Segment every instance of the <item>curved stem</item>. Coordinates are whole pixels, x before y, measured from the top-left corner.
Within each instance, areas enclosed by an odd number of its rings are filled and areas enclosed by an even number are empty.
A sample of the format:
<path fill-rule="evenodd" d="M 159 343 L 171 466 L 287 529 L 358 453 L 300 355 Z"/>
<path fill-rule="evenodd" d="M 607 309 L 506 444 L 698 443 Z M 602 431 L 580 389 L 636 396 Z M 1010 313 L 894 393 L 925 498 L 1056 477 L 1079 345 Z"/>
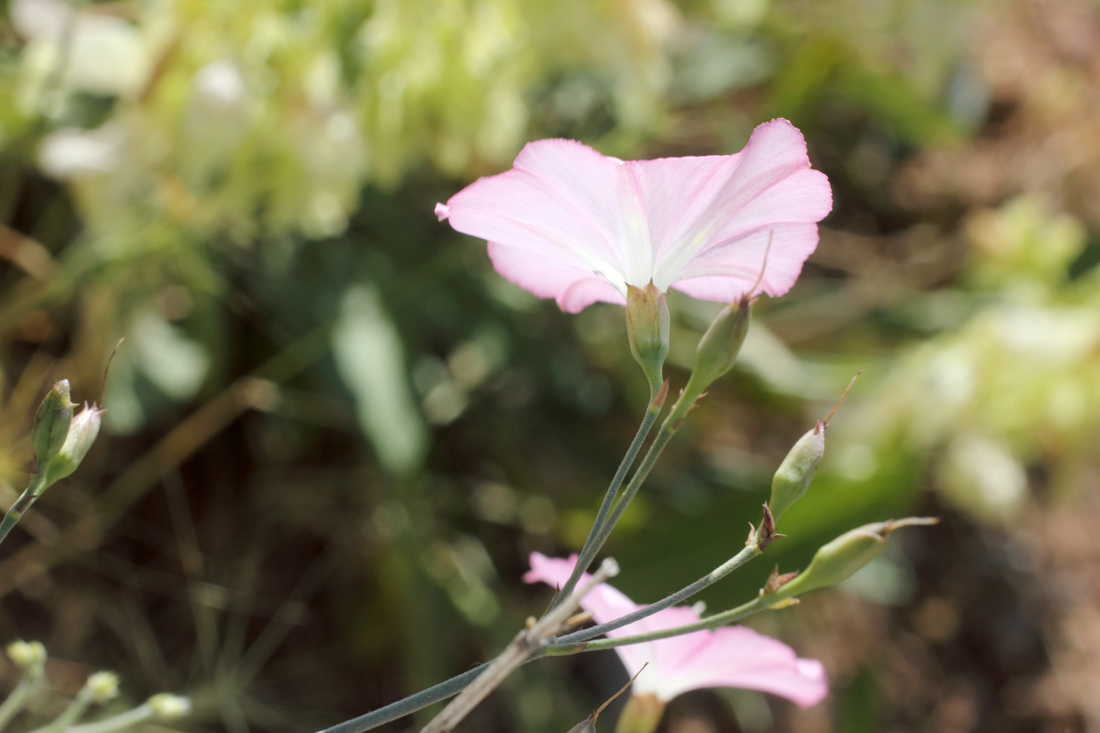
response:
<path fill-rule="evenodd" d="M 434 703 L 447 699 L 459 693 L 488 668 L 491 662 L 486 662 L 459 675 L 398 701 L 355 718 L 324 729 L 317 733 L 361 733 L 415 712 Z"/>
<path fill-rule="evenodd" d="M 651 632 L 609 639 L 601 639 L 593 641 L 548 646 L 535 656 L 561 656 L 583 652 L 594 651 L 653 641 L 703 630 L 713 629 L 737 621 L 766 609 L 777 601 L 773 598 L 761 596 L 736 608 L 702 619 L 698 622 Z"/>
<path fill-rule="evenodd" d="M 725 577 L 761 553 L 756 545 L 752 544 L 746 547 L 723 565 L 684 588 L 662 599 L 623 616 L 608 622 L 580 630 L 558 638 L 551 646 L 568 645 L 589 640 L 638 621 L 684 601 Z"/>
<path fill-rule="evenodd" d="M 92 701 L 91 691 L 85 686 L 70 703 L 68 707 L 51 723 L 31 731 L 31 733 L 60 733 L 77 722 L 87 710 Z"/>
<path fill-rule="evenodd" d="M 619 520 L 645 480 L 663 451 L 703 392 L 695 383 L 694 373 L 662 425 L 661 428 L 642 461 L 605 522 L 597 531 L 589 549 L 588 565 L 602 547 Z M 579 559 L 573 573 L 578 577 L 587 570 L 587 566 Z"/>
<path fill-rule="evenodd" d="M 0 706 L 0 731 L 16 716 L 20 713 L 30 697 L 40 686 L 43 676 L 43 668 L 30 668 L 23 679 Z"/>
<path fill-rule="evenodd" d="M 588 569 L 599 549 L 595 541 L 605 525 L 615 499 L 629 469 L 636 459 L 664 404 L 668 389 L 667 379 L 661 387 L 652 393 L 650 402 L 642 422 L 635 436 L 611 481 L 593 524 L 582 548 L 572 574 L 556 595 L 551 605 L 551 609 L 572 593 L 584 572 Z"/>
<path fill-rule="evenodd" d="M 107 733 L 129 727 L 153 717 L 155 712 L 150 704 L 147 702 L 139 706 L 115 716 L 91 723 L 70 726 L 65 729 L 66 733 Z"/>
<path fill-rule="evenodd" d="M 10 532 L 42 492 L 44 488 L 45 480 L 44 471 L 33 474 L 26 489 L 9 509 L 0 523 L 0 542 L 1 544 Z"/>

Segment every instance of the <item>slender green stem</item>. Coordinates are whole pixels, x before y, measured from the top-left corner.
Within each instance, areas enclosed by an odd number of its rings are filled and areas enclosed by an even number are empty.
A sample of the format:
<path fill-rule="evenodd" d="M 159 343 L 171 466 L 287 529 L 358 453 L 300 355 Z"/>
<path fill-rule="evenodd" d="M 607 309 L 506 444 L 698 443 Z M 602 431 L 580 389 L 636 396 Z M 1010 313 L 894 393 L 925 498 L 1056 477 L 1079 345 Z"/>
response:
<path fill-rule="evenodd" d="M 600 550 L 654 466 L 664 449 L 675 434 L 702 392 L 697 386 L 693 375 L 662 425 L 657 435 L 639 466 L 607 519 L 595 534 L 596 535 L 589 548 L 589 564 Z M 587 570 L 587 566 L 580 558 L 573 572 L 578 576 Z"/>
<path fill-rule="evenodd" d="M 0 523 L 0 544 L 3 541 L 45 488 L 45 476 L 43 471 L 32 476 L 26 489 L 9 509 Z"/>
<path fill-rule="evenodd" d="M 634 497 L 663 450 L 701 394 L 703 389 L 697 385 L 693 375 L 662 425 L 660 431 L 618 502 L 610 509 L 611 503 L 658 415 L 663 401 L 660 392 L 651 402 L 645 418 L 607 493 L 593 529 L 582 550 L 572 576 L 559 592 L 555 600 L 566 597 L 600 550 L 629 503 Z M 369 713 L 324 729 L 318 733 L 361 733 L 402 717 L 457 694 L 486 669 L 491 662 L 487 662 L 464 673 Z M 552 654 L 570 654 L 586 650 L 586 642 L 551 645 L 529 658 L 533 659 L 548 655 L 548 649 L 556 650 Z M 637 616 L 623 623 L 631 623 L 667 607 L 653 604 L 636 612 Z M 737 562 L 728 572 L 746 562 L 754 555 L 743 551 L 726 565 Z M 701 578 L 694 586 L 706 580 Z"/>
<path fill-rule="evenodd" d="M 760 596 L 755 599 L 733 609 L 702 619 L 698 622 L 641 634 L 569 644 L 559 644 L 546 647 L 532 658 L 544 656 L 559 656 L 648 642 L 714 628 L 732 623 L 766 609 L 777 602 L 775 598 Z"/>
<path fill-rule="evenodd" d="M 532 659 L 550 655 L 575 653 L 588 650 L 589 646 L 579 643 L 642 619 L 683 601 L 723 578 L 761 553 L 755 545 L 749 545 L 728 561 L 697 581 L 663 599 L 613 621 L 560 637 L 548 649 L 562 648 L 568 651 L 557 652 L 544 650 L 533 655 Z M 397 719 L 455 695 L 472 682 L 491 663 L 486 663 L 464 673 L 411 696 L 359 717 L 325 729 L 319 733 L 361 733 Z"/>
<path fill-rule="evenodd" d="M 89 707 L 92 701 L 92 692 L 85 687 L 81 689 L 77 695 L 60 715 L 54 721 L 31 732 L 32 733 L 59 733 L 76 723 Z"/>
<path fill-rule="evenodd" d="M 560 600 L 568 597 L 572 593 L 583 574 L 591 564 L 599 548 L 595 546 L 596 537 L 601 532 L 628 471 L 636 459 L 664 404 L 668 386 L 667 380 L 662 386 L 652 393 L 648 408 L 641 424 L 635 436 L 611 481 L 593 524 L 579 554 L 578 560 L 570 577 L 555 596 L 550 608 L 557 605 Z"/>
<path fill-rule="evenodd" d="M 459 675 L 393 703 L 355 718 L 324 729 L 318 733 L 361 733 L 415 712 L 435 703 L 456 695 L 487 669 L 491 662 L 486 662 Z"/>
<path fill-rule="evenodd" d="M 64 733 L 107 733 L 129 727 L 153 717 L 154 713 L 153 707 L 148 702 L 115 716 L 91 723 L 81 725 L 69 726 Z"/>
<path fill-rule="evenodd" d="M 552 646 L 567 645 L 588 640 L 636 622 L 684 601 L 725 577 L 762 553 L 755 544 L 751 544 L 721 566 L 684 588 L 658 601 L 611 621 L 571 633 L 558 638 Z"/>
<path fill-rule="evenodd" d="M 0 706 L 0 731 L 23 709 L 30 696 L 39 688 L 43 675 L 43 669 L 32 669 L 27 671 L 26 675 L 4 702 Z"/>

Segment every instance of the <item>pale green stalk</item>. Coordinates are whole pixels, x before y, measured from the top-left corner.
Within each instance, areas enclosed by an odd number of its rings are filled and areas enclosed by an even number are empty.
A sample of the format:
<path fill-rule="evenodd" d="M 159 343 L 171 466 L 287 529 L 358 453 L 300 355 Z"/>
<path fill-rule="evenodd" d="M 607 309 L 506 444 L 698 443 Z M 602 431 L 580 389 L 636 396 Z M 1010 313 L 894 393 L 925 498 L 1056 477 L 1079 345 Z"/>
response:
<path fill-rule="evenodd" d="M 70 726 L 64 729 L 64 733 L 111 733 L 140 723 L 153 717 L 155 712 L 152 706 L 147 702 L 130 710 L 115 716 L 91 723 Z"/>
<path fill-rule="evenodd" d="M 31 733 L 59 733 L 78 721 L 92 703 L 92 691 L 84 686 L 66 708 L 55 720 L 48 724 L 32 731 Z"/>
<path fill-rule="evenodd" d="M 23 515 L 32 505 L 45 487 L 45 472 L 42 471 L 33 475 L 28 486 L 16 501 L 9 509 L 0 523 L 0 543 L 2 543 L 15 525 L 19 522 Z"/>
<path fill-rule="evenodd" d="M 635 436 L 611 481 L 593 524 L 582 548 L 572 574 L 556 595 L 551 607 L 556 606 L 560 599 L 569 597 L 582 575 L 592 563 L 599 549 L 596 545 L 596 538 L 602 531 L 612 507 L 629 469 L 636 459 L 646 438 L 654 425 L 667 397 L 668 383 L 667 381 L 652 394 L 647 411 Z"/>
<path fill-rule="evenodd" d="M 767 609 L 772 605 L 778 603 L 779 599 L 767 596 L 760 596 L 736 608 L 702 619 L 698 622 L 651 632 L 615 638 L 567 644 L 557 644 L 546 647 L 535 657 L 569 655 L 581 652 L 595 651 L 641 643 L 649 642 L 699 631 L 712 629 L 738 621 L 746 617 Z"/>
<path fill-rule="evenodd" d="M 19 714 L 32 694 L 37 691 L 42 681 L 43 669 L 32 669 L 27 671 L 25 676 L 8 697 L 0 706 L 0 731 L 15 717 Z"/>
<path fill-rule="evenodd" d="M 693 374 L 682 393 L 663 423 L 660 430 L 635 473 L 605 522 L 597 529 L 593 529 L 594 540 L 586 544 L 588 550 L 587 557 L 579 557 L 570 579 L 563 588 L 559 596 L 576 584 L 577 579 L 585 572 L 606 541 L 624 512 L 642 485 L 663 451 L 702 393 L 703 387 L 698 385 Z"/>

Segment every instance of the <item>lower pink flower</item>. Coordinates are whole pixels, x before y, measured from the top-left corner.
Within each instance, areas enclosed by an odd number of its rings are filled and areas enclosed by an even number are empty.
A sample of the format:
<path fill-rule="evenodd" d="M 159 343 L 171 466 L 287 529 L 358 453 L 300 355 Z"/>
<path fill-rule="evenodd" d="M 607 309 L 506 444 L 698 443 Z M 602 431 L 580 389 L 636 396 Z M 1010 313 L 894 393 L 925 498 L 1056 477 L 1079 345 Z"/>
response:
<path fill-rule="evenodd" d="M 651 695 L 663 703 L 689 690 L 717 687 L 732 687 L 763 691 L 786 697 L 802 707 L 814 705 L 826 697 L 828 686 L 822 664 L 816 660 L 799 658 L 788 645 L 741 626 L 733 626 L 615 648 L 631 676 L 649 664 L 633 685 L 632 694 L 636 697 Z M 591 590 L 579 604 L 599 623 L 611 621 L 641 607 L 609 585 L 603 584 Z M 671 607 L 606 635 L 612 638 L 660 630 L 697 622 L 701 617 L 688 607 Z M 541 582 L 560 588 L 567 580 L 576 562 L 576 555 L 567 560 L 531 553 L 531 570 L 523 577 L 527 583 Z"/>

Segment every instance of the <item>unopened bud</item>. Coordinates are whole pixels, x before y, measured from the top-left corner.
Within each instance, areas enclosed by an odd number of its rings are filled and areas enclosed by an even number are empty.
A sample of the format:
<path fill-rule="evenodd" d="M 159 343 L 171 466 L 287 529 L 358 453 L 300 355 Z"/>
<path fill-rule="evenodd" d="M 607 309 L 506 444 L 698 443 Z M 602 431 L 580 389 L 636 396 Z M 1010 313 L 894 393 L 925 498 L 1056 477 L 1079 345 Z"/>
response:
<path fill-rule="evenodd" d="M 885 548 L 888 536 L 893 531 L 902 527 L 914 525 L 932 525 L 938 523 L 939 519 L 912 517 L 870 524 L 851 530 L 819 548 L 809 566 L 795 578 L 777 588 L 774 594 L 777 601 L 801 595 L 813 590 L 837 585 L 849 577 L 875 557 Z"/>
<path fill-rule="evenodd" d="M 769 506 L 776 521 L 794 504 L 805 495 L 824 453 L 825 445 L 825 422 L 819 421 L 814 428 L 803 435 L 790 450 L 773 477 Z"/>
<path fill-rule="evenodd" d="M 29 642 L 18 640 L 8 645 L 6 650 L 8 656 L 15 665 L 25 670 L 40 668 L 45 662 L 47 655 L 46 649 L 42 643 L 35 641 Z"/>
<path fill-rule="evenodd" d="M 156 715 L 163 718 L 178 718 L 188 715 L 191 711 L 191 702 L 189 698 L 168 693 L 160 693 L 148 699 L 147 703 Z"/>
<path fill-rule="evenodd" d="M 82 461 L 98 435 L 104 410 L 85 404 L 84 409 L 72 419 L 65 442 L 58 453 L 48 465 L 42 469 L 46 472 L 47 486 L 73 473 Z"/>
<path fill-rule="evenodd" d="M 72 419 L 75 405 L 71 401 L 69 380 L 60 380 L 53 387 L 40 404 L 32 429 L 32 444 L 39 466 L 45 466 L 59 453 L 66 439 Z"/>
<path fill-rule="evenodd" d="M 669 350 L 670 317 L 665 295 L 651 283 L 643 288 L 628 285 L 626 312 L 627 328 L 631 351 L 635 359 L 643 369 L 650 384 L 651 391 L 655 393 L 663 383 L 663 366 Z"/>
<path fill-rule="evenodd" d="M 101 671 L 91 675 L 85 683 L 85 687 L 92 701 L 98 704 L 103 704 L 113 699 L 118 695 L 119 685 L 119 678 L 114 672 L 106 671 Z"/>
<path fill-rule="evenodd" d="M 751 305 L 747 297 L 742 297 L 738 302 L 727 305 L 718 315 L 701 338 L 698 345 L 695 363 L 691 381 L 696 383 L 699 390 L 705 389 L 708 385 L 727 373 L 734 365 L 748 330 L 751 313 Z"/>

